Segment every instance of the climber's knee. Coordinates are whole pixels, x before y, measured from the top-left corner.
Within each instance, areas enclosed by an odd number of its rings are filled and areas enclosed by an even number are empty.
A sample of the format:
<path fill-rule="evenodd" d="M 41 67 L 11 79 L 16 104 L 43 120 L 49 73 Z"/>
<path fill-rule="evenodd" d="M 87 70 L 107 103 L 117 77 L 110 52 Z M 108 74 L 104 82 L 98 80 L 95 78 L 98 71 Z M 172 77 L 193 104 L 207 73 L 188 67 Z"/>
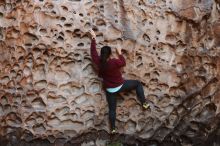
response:
<path fill-rule="evenodd" d="M 139 86 L 141 86 L 142 85 L 140 81 L 138 80 L 134 80 L 136 81 L 136 85 Z"/>

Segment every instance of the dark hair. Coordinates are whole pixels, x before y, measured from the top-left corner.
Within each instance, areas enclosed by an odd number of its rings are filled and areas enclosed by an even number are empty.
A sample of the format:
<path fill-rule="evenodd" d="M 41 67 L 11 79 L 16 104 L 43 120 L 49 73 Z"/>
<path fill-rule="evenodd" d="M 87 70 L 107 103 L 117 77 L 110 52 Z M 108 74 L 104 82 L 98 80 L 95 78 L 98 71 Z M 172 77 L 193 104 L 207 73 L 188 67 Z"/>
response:
<path fill-rule="evenodd" d="M 107 60 L 111 54 L 111 47 L 107 46 L 103 46 L 101 49 L 100 62 L 100 73 L 102 73 L 106 67 L 107 64 Z"/>

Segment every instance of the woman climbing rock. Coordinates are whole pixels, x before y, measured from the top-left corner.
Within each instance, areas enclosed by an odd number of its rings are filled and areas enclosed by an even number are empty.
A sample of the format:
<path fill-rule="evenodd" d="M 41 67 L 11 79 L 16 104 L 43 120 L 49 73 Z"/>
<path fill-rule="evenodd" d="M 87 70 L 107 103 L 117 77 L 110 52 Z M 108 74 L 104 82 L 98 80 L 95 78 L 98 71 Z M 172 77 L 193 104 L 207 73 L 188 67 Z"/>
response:
<path fill-rule="evenodd" d="M 98 68 L 99 72 L 98 71 L 99 77 L 103 78 L 103 84 L 105 89 L 106 97 L 108 103 L 109 109 L 109 117 L 111 128 L 111 132 L 113 135 L 116 131 L 115 125 L 116 115 L 116 102 L 118 94 L 118 93 L 122 92 L 126 92 L 135 89 L 136 91 L 137 97 L 141 104 L 143 108 L 144 109 L 148 109 L 149 105 L 146 101 L 143 88 L 141 82 L 137 80 L 124 80 L 120 71 L 120 69 L 126 65 L 126 63 L 125 59 L 122 54 L 121 49 L 119 48 L 115 49 L 117 50 L 118 58 L 113 58 L 112 56 L 111 49 L 109 46 L 105 46 L 101 48 L 101 55 L 99 56 L 97 51 L 96 48 L 96 36 L 94 31 L 90 30 L 89 32 L 91 36 L 91 54 L 92 60 Z"/>

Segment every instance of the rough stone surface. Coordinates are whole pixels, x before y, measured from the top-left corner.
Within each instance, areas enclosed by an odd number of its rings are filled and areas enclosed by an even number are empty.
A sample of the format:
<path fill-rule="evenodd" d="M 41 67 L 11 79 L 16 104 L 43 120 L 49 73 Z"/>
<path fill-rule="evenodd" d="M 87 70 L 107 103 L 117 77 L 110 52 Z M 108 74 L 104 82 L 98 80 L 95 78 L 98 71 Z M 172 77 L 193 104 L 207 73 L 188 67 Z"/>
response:
<path fill-rule="evenodd" d="M 201 145 L 204 141 L 220 136 L 218 128 L 220 108 L 219 76 L 220 70 L 220 60 L 219 56 L 220 44 L 220 22 L 219 18 L 220 0 L 40 0 L 6 0 L 0 2 L 0 138 L 1 144 L 5 143 L 27 145 L 34 142 L 40 145 L 78 145 L 82 142 L 84 146 L 99 145 L 105 145 L 105 140 L 109 139 L 108 107 L 100 80 L 97 76 L 92 64 L 89 50 L 90 42 L 87 32 L 91 27 L 96 31 L 98 49 L 104 45 L 110 45 L 115 53 L 115 47 L 122 47 L 127 64 L 123 71 L 125 79 L 137 79 L 142 81 L 147 98 L 151 101 L 151 109 L 143 112 L 135 96 L 135 92 L 123 94 L 118 100 L 117 107 L 117 126 L 119 134 L 113 139 L 119 139 L 128 144 L 141 143 L 152 146 L 160 145 L 180 145 L 184 146 Z M 218 141 L 213 141 L 213 145 L 217 146 Z"/>

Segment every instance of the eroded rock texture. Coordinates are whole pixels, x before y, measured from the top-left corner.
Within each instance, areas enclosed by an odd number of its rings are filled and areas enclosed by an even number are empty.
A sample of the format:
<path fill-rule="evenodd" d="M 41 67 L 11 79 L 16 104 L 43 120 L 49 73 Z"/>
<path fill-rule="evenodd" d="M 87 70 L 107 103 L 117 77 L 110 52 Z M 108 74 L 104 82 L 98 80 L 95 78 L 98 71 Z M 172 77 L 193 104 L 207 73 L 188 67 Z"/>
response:
<path fill-rule="evenodd" d="M 7 0 L 0 2 L 0 82 L 0 131 L 1 141 L 9 141 L 14 144 L 21 140 L 25 142 L 31 142 L 37 139 L 43 139 L 52 143 L 67 144 L 71 145 L 81 143 L 85 140 L 96 140 L 96 145 L 104 145 L 103 139 L 108 139 L 109 135 L 108 110 L 100 79 L 98 78 L 92 65 L 89 51 L 90 41 L 86 32 L 91 28 L 96 30 L 98 48 L 104 45 L 109 45 L 113 48 L 123 46 L 127 64 L 123 71 L 124 77 L 128 79 L 137 79 L 142 81 L 147 98 L 151 101 L 151 111 L 142 111 L 135 96 L 135 92 L 123 94 L 118 100 L 117 115 L 117 123 L 118 132 L 123 135 L 117 137 L 128 143 L 135 143 L 139 140 L 143 141 L 154 140 L 158 142 L 172 141 L 179 145 L 188 146 L 201 143 L 207 139 L 210 134 L 218 128 L 220 105 L 219 78 L 220 68 L 219 49 L 220 41 L 219 0 L 40 0 Z M 83 145 L 95 145 L 95 142 L 88 142 Z"/>

